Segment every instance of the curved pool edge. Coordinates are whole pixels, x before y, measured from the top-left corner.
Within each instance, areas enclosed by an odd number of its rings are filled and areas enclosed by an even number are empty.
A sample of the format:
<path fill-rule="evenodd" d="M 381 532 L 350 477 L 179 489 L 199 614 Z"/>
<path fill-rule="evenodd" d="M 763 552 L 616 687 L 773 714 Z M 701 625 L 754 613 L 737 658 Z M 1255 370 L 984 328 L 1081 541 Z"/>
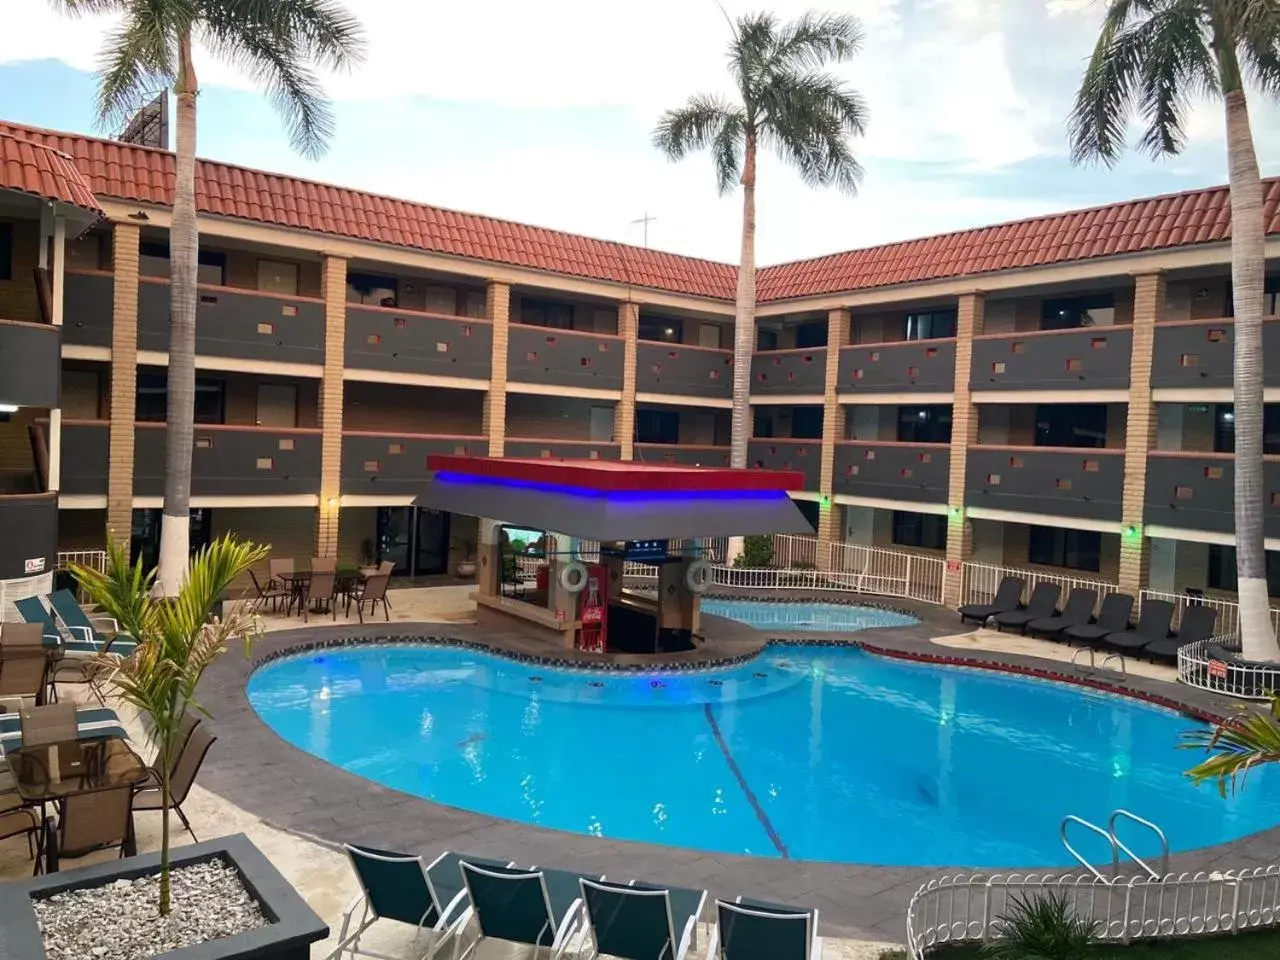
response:
<path fill-rule="evenodd" d="M 433 857 L 448 849 L 707 889 L 715 896 L 747 896 L 819 906 L 823 934 L 902 943 L 908 899 L 920 885 L 940 875 L 978 872 L 962 864 L 923 868 L 756 858 L 592 837 L 495 818 L 445 806 L 383 786 L 329 764 L 287 743 L 259 718 L 247 699 L 247 683 L 256 664 L 328 641 L 369 642 L 389 633 L 386 623 L 361 626 L 315 626 L 269 634 L 260 645 L 261 655 L 251 660 L 232 650 L 209 667 L 199 693 L 222 742 L 206 759 L 200 784 L 276 827 L 330 844 L 365 843 Z M 894 637 L 865 636 L 858 641 L 870 652 L 913 659 L 941 659 L 959 666 L 1043 670 L 1051 679 L 1069 683 L 1081 679 L 1052 662 L 1028 656 L 972 652 L 943 654 L 924 637 L 959 633 L 954 613 L 926 607 L 921 628 L 893 628 Z M 1280 861 L 1280 826 L 1224 844 L 1175 854 L 1170 869 L 1189 872 L 1265 866 Z M 1110 691 L 1129 695 L 1137 691 L 1176 701 L 1176 710 L 1207 717 L 1225 717 L 1235 705 L 1205 693 L 1159 681 L 1131 678 L 1129 683 Z M 488 640 L 473 624 L 395 623 L 395 633 L 452 634 L 476 642 Z"/>

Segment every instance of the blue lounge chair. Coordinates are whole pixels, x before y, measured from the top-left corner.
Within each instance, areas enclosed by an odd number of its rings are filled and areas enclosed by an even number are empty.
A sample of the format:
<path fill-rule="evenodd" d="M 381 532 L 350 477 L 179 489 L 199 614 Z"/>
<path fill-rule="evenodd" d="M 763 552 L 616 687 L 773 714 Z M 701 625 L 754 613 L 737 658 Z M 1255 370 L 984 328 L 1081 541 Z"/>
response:
<path fill-rule="evenodd" d="M 52 647 L 62 645 L 65 641 L 51 614 L 39 597 L 27 597 L 14 601 L 14 605 L 25 622 L 29 624 L 39 624 L 42 629 L 42 639 L 45 645 Z"/>
<path fill-rule="evenodd" d="M 580 881 L 586 879 L 597 881 L 604 878 L 571 872 L 536 868 L 527 869 L 483 866 L 463 860 L 460 867 L 471 906 L 455 928 L 458 937 L 473 918 L 478 932 L 457 960 L 463 960 L 474 952 L 483 940 L 492 939 L 533 946 L 536 953 L 545 947 L 551 957 L 560 957 L 584 920 L 584 912 Z"/>
<path fill-rule="evenodd" d="M 683 960 L 697 945 L 697 924 L 707 897 L 706 891 L 650 885 L 634 881 L 627 885 L 582 879 L 580 885 L 591 937 L 591 948 L 585 957 L 592 960 L 602 955 L 629 960 Z"/>
<path fill-rule="evenodd" d="M 821 940 L 816 934 L 819 912 L 740 897 L 735 901 L 716 900 L 717 922 L 706 957 L 716 960 L 819 960 L 822 951 Z"/>
<path fill-rule="evenodd" d="M 68 647 L 69 652 L 113 653 L 127 658 L 136 650 L 137 642 L 133 637 L 120 632 L 118 623 L 111 617 L 100 617 L 92 618 L 86 614 L 70 590 L 63 589 L 50 595 L 50 603 L 55 614 L 73 637 L 73 641 Z M 93 621 L 111 624 L 110 630 L 106 632 L 99 631 Z"/>

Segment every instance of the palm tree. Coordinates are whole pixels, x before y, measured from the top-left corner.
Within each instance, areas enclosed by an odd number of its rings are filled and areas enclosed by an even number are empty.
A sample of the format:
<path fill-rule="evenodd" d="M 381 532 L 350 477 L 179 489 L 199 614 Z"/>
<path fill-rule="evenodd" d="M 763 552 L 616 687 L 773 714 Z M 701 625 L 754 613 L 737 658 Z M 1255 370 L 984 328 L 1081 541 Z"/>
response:
<path fill-rule="evenodd" d="M 1280 659 L 1280 651 L 1270 622 L 1264 543 L 1262 306 L 1264 287 L 1263 193 L 1247 108 L 1245 79 L 1273 98 L 1280 93 L 1280 4 L 1274 0 L 1109 0 L 1103 26 L 1077 95 L 1069 126 L 1074 161 L 1100 160 L 1111 166 L 1123 151 L 1129 118 L 1136 112 L 1144 125 L 1138 146 L 1154 157 L 1179 154 L 1186 142 L 1185 122 L 1193 97 L 1205 94 L 1221 99 L 1224 105 L 1230 189 L 1232 281 L 1234 316 L 1235 531 L 1243 654 L 1250 659 Z"/>
<path fill-rule="evenodd" d="M 166 468 L 158 582 L 165 596 L 176 596 L 189 559 L 189 505 L 194 413 L 198 238 L 195 200 L 196 106 L 199 89 L 192 49 L 198 39 L 213 55 L 243 68 L 264 85 L 272 102 L 285 121 L 293 146 L 307 157 L 320 156 L 333 129 L 333 118 L 312 64 L 331 70 L 346 69 L 364 55 L 360 23 L 334 0 L 54 0 L 54 5 L 70 14 L 117 14 L 123 19 L 107 36 L 101 58 L 97 111 L 103 123 L 118 124 L 147 92 L 171 85 L 177 101 L 176 175 L 170 232 L 171 316 L 169 351 Z"/>
<path fill-rule="evenodd" d="M 1222 723 L 1211 729 L 1195 729 L 1182 734 L 1182 745 L 1187 748 L 1204 750 L 1211 755 L 1189 771 L 1188 775 L 1196 785 L 1208 781 L 1214 781 L 1225 798 L 1229 788 L 1233 791 L 1243 785 L 1249 771 L 1256 766 L 1280 761 L 1280 697 L 1272 696 L 1268 713 L 1244 712 L 1241 717 Z"/>
<path fill-rule="evenodd" d="M 735 318 L 731 467 L 746 467 L 750 422 L 750 370 L 755 341 L 756 268 L 755 261 L 755 201 L 758 148 L 770 148 L 811 186 L 835 186 L 852 195 L 863 173 L 848 144 L 849 137 L 864 133 L 867 113 L 863 98 L 823 68 L 850 60 L 862 44 L 861 26 L 854 16 L 807 13 L 790 23 L 780 24 L 771 13 L 750 14 L 737 19 L 728 51 L 729 69 L 738 93 L 737 101 L 706 94 L 693 95 L 684 107 L 664 113 L 653 135 L 654 144 L 672 160 L 679 160 L 695 150 L 710 149 L 720 194 L 726 194 L 739 182 L 743 189 L 743 217 Z"/>

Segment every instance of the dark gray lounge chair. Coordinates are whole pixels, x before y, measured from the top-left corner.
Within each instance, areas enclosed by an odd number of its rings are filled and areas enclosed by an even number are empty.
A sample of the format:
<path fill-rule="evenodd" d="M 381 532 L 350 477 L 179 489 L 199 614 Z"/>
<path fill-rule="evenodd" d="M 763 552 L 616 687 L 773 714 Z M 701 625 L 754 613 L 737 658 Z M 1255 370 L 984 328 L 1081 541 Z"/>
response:
<path fill-rule="evenodd" d="M 1209 639 L 1213 634 L 1218 612 L 1213 608 L 1202 605 L 1195 605 L 1187 608 L 1183 614 L 1177 637 L 1154 640 L 1146 644 L 1142 651 L 1154 660 L 1176 663 L 1178 649 L 1188 644 Z"/>
<path fill-rule="evenodd" d="M 589 924 L 591 947 L 585 958 L 592 960 L 601 955 L 629 960 L 683 960 L 697 945 L 697 924 L 707 897 L 706 891 L 656 886 L 634 881 L 628 885 L 582 879 L 580 887 Z"/>
<path fill-rule="evenodd" d="M 989 618 L 999 613 L 1018 609 L 1025 581 L 1020 577 L 1007 576 L 1002 579 L 991 604 L 971 604 L 959 607 L 958 612 L 962 621 L 972 620 L 981 625 Z"/>
<path fill-rule="evenodd" d="M 1153 641 L 1163 641 L 1168 637 L 1174 611 L 1174 605 L 1168 601 L 1156 600 L 1146 600 L 1142 605 L 1139 619 L 1136 625 L 1129 629 L 1108 634 L 1100 641 L 1103 646 L 1127 653 L 1135 653 Z"/>
<path fill-rule="evenodd" d="M 999 631 L 1005 626 L 1017 627 L 1025 634 L 1027 625 L 1030 621 L 1051 616 L 1055 611 L 1060 594 L 1060 585 L 1049 582 L 1041 582 L 1035 587 L 1025 608 L 996 614 L 994 618 Z"/>
<path fill-rule="evenodd" d="M 1069 643 L 1076 642 L 1088 645 L 1097 643 L 1111 633 L 1124 630 L 1128 624 L 1134 601 L 1133 597 L 1126 594 L 1113 593 L 1104 597 L 1096 622 L 1092 624 L 1081 624 L 1064 628 L 1060 633 Z"/>
<path fill-rule="evenodd" d="M 735 902 L 716 900 L 717 922 L 707 955 L 718 960 L 819 960 L 822 952 L 821 941 L 817 934 L 818 912 L 739 897 Z"/>
<path fill-rule="evenodd" d="M 1069 595 L 1065 604 L 1060 613 L 1054 616 L 1036 618 L 1027 623 L 1024 632 L 1049 636 L 1056 634 L 1068 627 L 1088 624 L 1097 601 L 1097 590 L 1085 588 L 1073 588 Z"/>
<path fill-rule="evenodd" d="M 460 867 L 471 906 L 463 921 L 456 925 L 456 935 L 460 936 L 472 918 L 477 926 L 476 936 L 458 956 L 458 960 L 463 960 L 474 952 L 483 940 L 492 939 L 550 949 L 552 956 L 559 956 L 585 917 L 580 884 L 581 879 L 599 880 L 603 877 L 549 869 L 484 866 L 463 860 Z"/>

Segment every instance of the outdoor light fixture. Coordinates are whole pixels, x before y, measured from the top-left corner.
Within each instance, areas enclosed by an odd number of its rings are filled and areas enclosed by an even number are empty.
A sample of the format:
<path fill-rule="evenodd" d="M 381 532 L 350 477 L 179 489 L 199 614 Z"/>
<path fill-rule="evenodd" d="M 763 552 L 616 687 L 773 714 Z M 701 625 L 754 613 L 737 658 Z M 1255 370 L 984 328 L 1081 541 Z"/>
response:
<path fill-rule="evenodd" d="M 0 414 L 9 414 L 16 413 L 19 409 L 17 405 L 4 403 L 0 403 Z"/>
<path fill-rule="evenodd" d="M 339 502 L 338 497 L 330 497 L 327 502 L 328 506 L 332 508 L 337 506 Z"/>

